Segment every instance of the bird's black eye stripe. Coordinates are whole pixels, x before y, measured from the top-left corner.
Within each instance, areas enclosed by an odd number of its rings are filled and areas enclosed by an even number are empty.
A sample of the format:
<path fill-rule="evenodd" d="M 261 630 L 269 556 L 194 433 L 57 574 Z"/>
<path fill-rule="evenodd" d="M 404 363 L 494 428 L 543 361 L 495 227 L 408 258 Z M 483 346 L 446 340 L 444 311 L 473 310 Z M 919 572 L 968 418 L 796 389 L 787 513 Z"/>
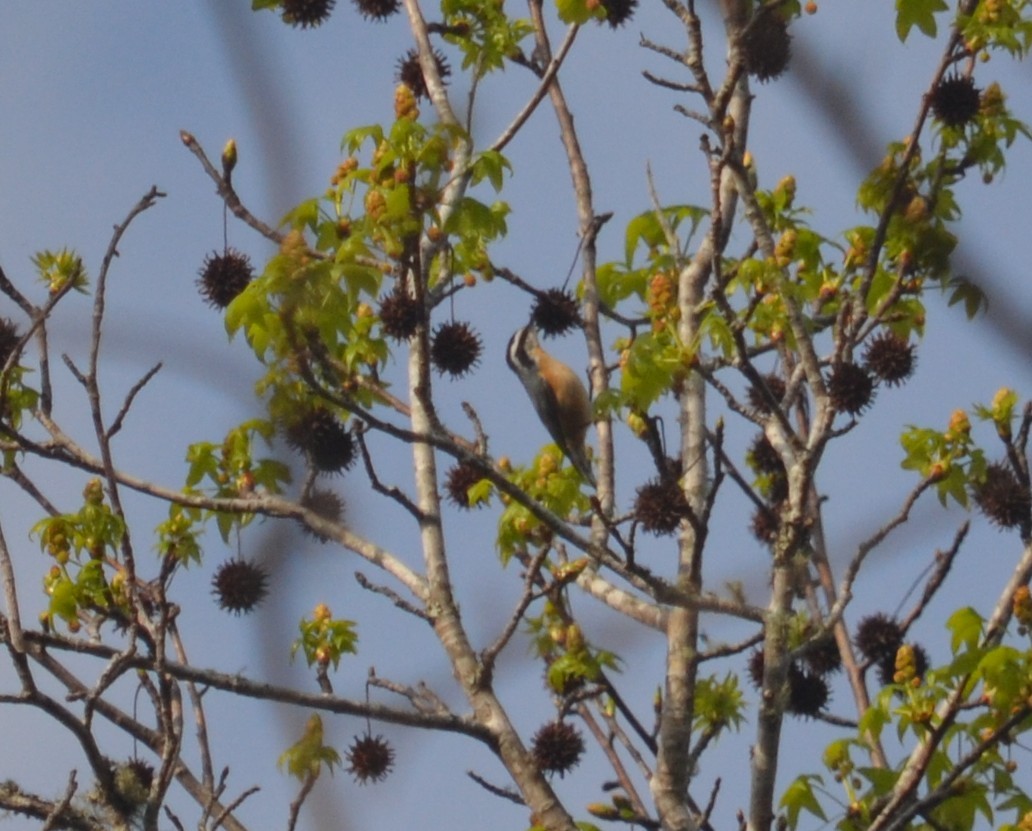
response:
<path fill-rule="evenodd" d="M 507 353 L 507 359 L 509 364 L 514 370 L 518 367 L 525 369 L 530 369 L 534 368 L 534 363 L 526 348 L 526 343 L 529 333 L 529 327 L 523 327 L 515 333 L 510 341 Z"/>

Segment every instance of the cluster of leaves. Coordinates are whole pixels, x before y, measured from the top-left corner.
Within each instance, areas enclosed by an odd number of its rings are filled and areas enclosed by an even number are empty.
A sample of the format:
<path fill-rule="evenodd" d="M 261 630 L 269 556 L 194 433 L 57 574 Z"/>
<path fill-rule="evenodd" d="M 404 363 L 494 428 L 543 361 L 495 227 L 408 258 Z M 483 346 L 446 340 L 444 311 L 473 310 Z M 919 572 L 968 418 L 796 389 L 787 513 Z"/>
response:
<path fill-rule="evenodd" d="M 343 655 L 356 653 L 358 638 L 354 621 L 343 619 L 334 619 L 328 606 L 321 603 L 314 608 L 311 619 L 303 618 L 299 624 L 300 636 L 292 646 L 291 655 L 302 652 L 309 666 L 316 664 L 323 668 L 331 664 L 336 670 Z"/>
<path fill-rule="evenodd" d="M 187 454 L 188 469 L 185 492 L 190 493 L 206 482 L 206 495 L 228 499 L 250 496 L 259 490 L 272 494 L 279 493 L 283 485 L 291 480 L 289 470 L 283 463 L 274 458 L 255 458 L 255 443 L 259 438 L 269 445 L 274 433 L 274 427 L 267 421 L 254 418 L 230 430 L 221 444 L 202 442 L 191 445 Z M 159 546 L 167 553 L 170 546 L 181 545 L 188 560 L 197 551 L 193 523 L 206 516 L 182 509 L 172 508 L 169 522 L 161 526 Z M 223 540 L 228 542 L 232 529 L 246 525 L 253 519 L 252 515 L 229 511 L 215 511 L 214 516 Z"/>
<path fill-rule="evenodd" d="M 1032 810 L 1032 801 L 1016 774 L 1018 766 L 1009 749 L 1032 725 L 1031 648 L 997 643 L 987 637 L 987 621 L 970 607 L 958 610 L 947 620 L 952 658 L 947 664 L 925 672 L 923 676 L 898 671 L 896 681 L 882 689 L 860 720 L 856 736 L 836 740 L 826 748 L 822 762 L 833 780 L 841 786 L 845 810 L 834 823 L 842 831 L 857 831 L 868 826 L 875 807 L 886 800 L 913 759 L 905 755 L 896 766 L 878 767 L 857 762 L 856 756 L 867 756 L 871 741 L 882 741 L 891 728 L 901 749 L 918 745 L 930 747 L 921 784 L 915 791 L 915 810 L 933 824 L 968 830 L 983 821 L 998 827 L 1012 828 L 1016 825 L 1000 825 L 999 814 L 1012 812 L 1018 821 Z M 829 785 L 821 774 L 808 774 L 798 777 L 781 797 L 789 827 L 797 828 L 804 811 L 826 822 L 832 821 L 825 808 Z"/>
<path fill-rule="evenodd" d="M 128 608 L 128 600 L 125 594 L 125 571 L 120 562 L 119 551 L 126 530 L 124 520 L 110 509 L 104 498 L 103 485 L 99 479 L 91 479 L 83 490 L 84 506 L 75 514 L 61 514 L 40 520 L 32 529 L 32 534 L 38 537 L 41 549 L 55 561 L 44 581 L 44 588 L 50 599 L 45 621 L 63 620 L 72 632 L 79 630 L 82 620 L 96 614 L 106 617 L 123 614 Z"/>

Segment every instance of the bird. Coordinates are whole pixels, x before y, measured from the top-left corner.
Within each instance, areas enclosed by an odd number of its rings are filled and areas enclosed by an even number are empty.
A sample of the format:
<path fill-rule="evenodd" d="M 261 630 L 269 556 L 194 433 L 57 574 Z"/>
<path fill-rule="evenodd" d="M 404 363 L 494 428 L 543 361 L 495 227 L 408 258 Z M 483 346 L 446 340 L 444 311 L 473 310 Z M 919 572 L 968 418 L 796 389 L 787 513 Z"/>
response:
<path fill-rule="evenodd" d="M 584 479 L 595 488 L 596 482 L 585 450 L 585 437 L 592 420 L 592 406 L 586 386 L 571 368 L 547 353 L 540 345 L 537 332 L 532 323 L 515 331 L 509 342 L 506 357 L 507 364 L 522 382 L 539 417 L 554 441 Z"/>

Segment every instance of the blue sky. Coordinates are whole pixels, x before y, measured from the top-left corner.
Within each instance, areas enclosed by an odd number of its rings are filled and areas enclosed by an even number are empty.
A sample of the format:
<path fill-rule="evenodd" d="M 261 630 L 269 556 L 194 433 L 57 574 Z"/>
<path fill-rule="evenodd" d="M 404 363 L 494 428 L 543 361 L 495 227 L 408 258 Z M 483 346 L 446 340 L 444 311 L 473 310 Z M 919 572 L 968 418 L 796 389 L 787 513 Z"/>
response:
<path fill-rule="evenodd" d="M 192 131 L 214 159 L 229 136 L 240 146 L 234 184 L 252 211 L 274 223 L 295 201 L 322 192 L 339 159 L 340 136 L 350 127 L 391 119 L 395 61 L 408 47 L 404 23 L 367 24 L 342 0 L 330 24 L 318 30 L 292 31 L 271 14 L 252 14 L 245 0 L 137 3 L 6 0 L 0 39 L 0 265 L 23 290 L 32 286 L 31 254 L 40 249 L 76 248 L 94 277 L 113 227 L 153 183 L 169 195 L 131 227 L 112 273 L 102 381 L 110 413 L 137 377 L 160 360 L 165 368 L 140 398 L 117 447 L 122 465 L 147 479 L 181 485 L 187 443 L 219 438 L 256 409 L 251 385 L 257 373 L 245 344 L 228 342 L 220 319 L 196 294 L 194 280 L 205 254 L 222 246 L 222 208 L 208 179 L 179 141 L 179 129 Z M 895 510 L 910 481 L 899 469 L 898 433 L 907 422 L 944 425 L 951 409 L 986 400 L 1004 383 L 1030 395 L 1028 325 L 1018 331 L 1023 341 L 1003 337 L 1006 319 L 1032 320 L 1026 249 L 1032 146 L 1018 145 L 1007 173 L 989 188 L 975 181 L 962 185 L 960 268 L 990 282 L 991 314 L 973 323 L 934 299 L 917 378 L 903 390 L 888 390 L 858 430 L 832 450 L 822 485 L 830 495 L 827 523 L 838 560 Z M 814 224 L 828 236 L 859 222 L 852 199 L 860 174 L 879 159 L 884 142 L 906 135 L 940 49 L 916 36 L 903 47 L 892 37 L 892 4 L 827 3 L 795 28 L 796 50 L 813 57 L 812 87 L 831 92 L 833 109 L 817 109 L 798 73 L 756 88 L 752 149 L 764 185 L 794 172 L 801 202 L 815 206 Z M 195 618 L 188 630 L 196 663 L 315 687 L 287 655 L 297 618 L 319 601 L 361 621 L 362 652 L 337 674 L 338 691 L 360 697 L 367 667 L 407 683 L 424 679 L 462 710 L 430 635 L 354 583 L 355 560 L 286 530 L 265 525 L 247 530 L 242 545 L 273 568 L 275 592 L 255 617 L 239 619 L 220 613 L 208 597 L 211 568 L 230 553 L 210 533 L 205 566 L 177 577 L 178 599 Z M 674 96 L 643 81 L 639 69 L 670 69 L 636 46 L 639 32 L 678 46 L 673 20 L 657 3 L 642 0 L 645 7 L 621 32 L 590 25 L 580 35 L 563 77 L 593 173 L 597 208 L 617 214 L 599 242 L 603 258 L 622 253 L 621 223 L 649 206 L 644 165 L 652 165 L 661 199 L 705 203 L 707 187 L 696 125 L 673 112 Z M 498 828 L 525 828 L 526 814 L 487 795 L 464 777 L 467 767 L 502 782 L 502 771 L 486 752 L 461 740 L 373 725 L 399 749 L 397 771 L 382 785 L 359 788 L 342 772 L 317 787 L 304 828 L 363 828 L 374 822 L 474 831 L 490 811 Z M 513 205 L 509 237 L 493 255 L 542 288 L 563 280 L 576 248 L 576 222 L 554 121 L 544 105 L 507 152 L 517 173 L 504 196 Z M 515 381 L 502 367 L 505 341 L 526 318 L 525 300 L 495 283 L 457 296 L 454 314 L 482 321 L 485 351 L 481 372 L 446 389 L 445 416 L 460 425 L 459 400 L 472 400 L 492 435 L 492 451 L 527 460 L 544 441 Z M 261 783 L 240 814 L 257 828 L 282 826 L 294 785 L 274 764 L 307 717 L 211 695 L 206 698 L 219 764 L 232 764 L 230 793 Z M 893 544 L 875 558 L 859 589 L 870 593 L 859 604 L 890 612 L 936 548 L 947 544 L 959 519 L 929 502 Z M 486 510 L 472 520 L 468 549 L 453 551 L 464 613 L 485 642 L 498 625 L 491 613 L 518 591 L 514 574 L 495 576 L 491 518 Z M 0 772 L 46 793 L 59 790 L 74 752 L 61 737 L 36 754 L 42 721 L 35 715 L 0 707 Z M 1015 541 L 983 528 L 976 533 L 939 611 L 992 596 L 1014 557 Z M 356 470 L 337 482 L 355 528 L 417 562 L 416 541 L 375 498 Z M 730 536 L 726 556 L 709 561 L 713 585 L 739 579 L 756 601 L 766 590 L 762 553 L 729 510 L 718 517 Z M 535 86 L 525 72 L 512 67 L 483 88 L 473 132 L 484 145 L 501 131 Z M 539 671 L 516 646 L 499 671 L 517 722 L 531 731 L 550 715 L 539 692 Z M 662 653 L 598 615 L 594 635 L 634 654 L 625 683 L 647 703 Z M 15 514 L 27 506 L 5 490 L 1 517 L 24 594 L 31 597 L 46 564 Z M 53 351 L 83 357 L 88 343 L 89 300 L 70 296 L 51 327 Z M 1000 79 L 1016 116 L 1032 121 L 1029 69 L 995 56 L 976 76 L 980 86 Z M 751 726 L 720 759 L 725 778 L 718 814 L 729 819 L 743 800 L 736 783 Z M 58 415 L 86 442 L 81 392 L 62 369 Z M 599 798 L 600 769 L 587 766 L 558 785 L 574 805 Z M 50 494 L 72 507 L 83 484 L 52 468 L 37 469 Z M 229 241 L 261 263 L 270 246 L 240 224 L 230 225 Z M 342 750 L 365 726 L 355 719 L 327 718 L 327 735 Z M 633 449 L 620 488 L 625 505 L 646 471 L 644 454 Z M 853 117 L 850 137 L 871 140 L 860 160 L 844 151 L 835 123 Z M 144 532 L 162 518 L 161 509 L 135 499 L 130 504 Z M 583 346 L 571 337 L 557 347 L 572 363 L 583 365 Z M 711 620 L 710 637 L 733 639 L 741 628 Z M 792 724 L 788 739 L 814 741 L 807 725 Z M 922 637 L 939 638 L 936 621 L 924 620 Z M 188 826 L 195 814 L 178 802 Z"/>

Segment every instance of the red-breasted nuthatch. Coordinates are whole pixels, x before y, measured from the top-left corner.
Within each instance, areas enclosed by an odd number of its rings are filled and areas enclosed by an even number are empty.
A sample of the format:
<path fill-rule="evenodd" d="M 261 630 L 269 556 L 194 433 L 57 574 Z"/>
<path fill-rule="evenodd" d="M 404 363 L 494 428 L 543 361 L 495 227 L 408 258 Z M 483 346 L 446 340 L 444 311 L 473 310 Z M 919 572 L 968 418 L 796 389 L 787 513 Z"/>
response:
<path fill-rule="evenodd" d="M 572 369 L 543 350 L 533 325 L 527 325 L 518 330 L 509 341 L 506 359 L 509 366 L 521 380 L 539 417 L 554 441 L 584 479 L 595 487 L 596 483 L 585 449 L 585 437 L 592 420 L 592 407 L 588 392 L 584 384 Z"/>

